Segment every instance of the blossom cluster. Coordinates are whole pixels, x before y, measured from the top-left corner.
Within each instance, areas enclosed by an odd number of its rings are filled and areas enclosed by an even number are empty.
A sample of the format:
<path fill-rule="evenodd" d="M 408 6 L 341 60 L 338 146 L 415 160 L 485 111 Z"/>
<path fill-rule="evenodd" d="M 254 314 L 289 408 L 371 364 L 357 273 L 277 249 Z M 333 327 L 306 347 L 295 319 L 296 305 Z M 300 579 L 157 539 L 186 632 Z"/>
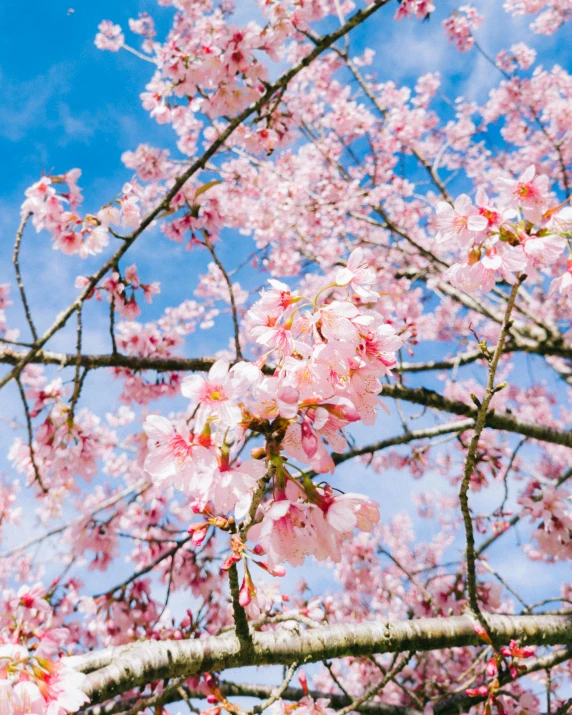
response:
<path fill-rule="evenodd" d="M 112 272 L 108 278 L 103 279 L 93 291 L 89 297 L 95 296 L 96 300 L 102 300 L 102 291 L 106 291 L 108 301 L 113 303 L 121 318 L 131 321 L 140 316 L 141 311 L 136 298 L 136 291 L 140 289 L 143 293 L 144 300 L 148 303 L 152 303 L 153 296 L 160 293 L 160 282 L 153 282 L 146 284 L 141 282 L 138 275 L 137 266 L 134 264 L 126 268 L 123 277 L 117 270 Z M 84 276 L 77 276 L 75 283 L 75 288 L 85 288 L 89 283 L 89 279 Z M 129 296 L 127 291 L 131 291 Z"/>
<path fill-rule="evenodd" d="M 82 218 L 76 212 L 83 198 L 77 182 L 81 174 L 80 169 L 72 169 L 62 176 L 44 176 L 25 191 L 26 199 L 22 205 L 21 212 L 23 217 L 31 214 L 33 224 L 37 231 L 46 230 L 52 235 L 54 249 L 69 255 L 76 254 L 83 258 L 101 253 L 109 242 L 108 223 L 102 212 L 98 216 L 88 215 Z M 67 191 L 58 192 L 56 187 L 62 184 L 67 184 Z"/>
<path fill-rule="evenodd" d="M 348 446 L 343 430 L 354 421 L 370 425 L 375 422 L 382 376 L 389 375 L 402 340 L 377 311 L 366 307 L 380 297 L 373 288 L 376 273 L 368 267 L 362 249 L 355 249 L 345 267 L 337 271 L 335 282 L 322 288 L 311 300 L 274 279 L 247 313 L 248 332 L 263 354 L 256 362 L 239 361 L 230 368 L 227 359 L 216 360 L 206 377 L 194 374 L 183 379 L 182 394 L 191 400 L 192 427 L 188 421 L 173 422 L 160 415 L 148 415 L 145 424 L 149 453 L 144 464 L 147 471 L 155 479 L 172 484 L 193 498 L 196 510 L 211 520 L 192 528 L 196 542 L 203 540 L 208 524 L 233 512 L 235 519 L 242 519 L 253 508 L 254 523 L 248 532 L 249 539 L 258 542 L 253 553 L 266 555 L 265 567 L 274 573 L 283 561 L 298 566 L 308 555 L 340 561 L 342 544 L 355 528 L 368 532 L 379 519 L 378 506 L 361 494 L 336 494 L 329 485 L 316 486 L 309 475 L 290 463 L 290 458 L 318 473 L 332 472 L 335 464 L 327 447 L 342 453 Z M 265 435 L 266 447 L 253 449 L 254 459 L 242 461 L 239 453 L 249 435 Z M 253 502 L 253 493 L 263 478 L 272 479 L 272 499 L 261 505 Z M 245 603 L 250 601 L 248 577 L 243 588 Z M 233 552 L 241 556 L 245 545 L 235 543 Z"/>
<path fill-rule="evenodd" d="M 6 283 L 4 284 L 0 284 L 0 337 L 9 340 L 14 340 L 18 337 L 19 331 L 15 330 L 9 329 L 5 313 L 5 308 L 9 307 L 13 302 L 9 299 L 10 289 L 10 284 Z"/>
<path fill-rule="evenodd" d="M 53 622 L 52 612 L 45 589 L 40 583 L 32 587 L 22 586 L 17 592 L 9 591 L 3 593 L 0 606 L 0 714 L 5 715 L 62 715 L 75 712 L 89 700 L 81 688 L 86 677 L 72 668 L 63 659 L 66 647 L 72 642 L 68 629 Z"/>
<path fill-rule="evenodd" d="M 99 31 L 95 39 L 95 44 L 98 49 L 116 52 L 124 45 L 124 36 L 119 25 L 114 24 L 107 20 L 103 20 L 98 27 Z"/>
<path fill-rule="evenodd" d="M 401 0 L 395 15 L 395 19 L 400 19 L 413 17 L 424 20 L 428 18 L 431 13 L 435 11 L 435 3 L 431 0 Z"/>
<path fill-rule="evenodd" d="M 513 15 L 520 16 L 528 14 L 540 13 L 531 24 L 531 29 L 538 34 L 550 35 L 557 31 L 563 24 L 572 20 L 572 3 L 568 0 L 505 0 L 504 5 L 505 10 Z"/>
<path fill-rule="evenodd" d="M 78 210 L 84 198 L 77 183 L 81 174 L 80 169 L 72 169 L 61 175 L 45 175 L 25 191 L 26 198 L 21 207 L 21 215 L 23 219 L 30 216 L 37 232 L 44 230 L 51 234 L 54 250 L 60 250 L 67 255 L 77 255 L 83 259 L 101 253 L 108 245 L 112 225 L 117 225 L 125 228 L 138 226 L 142 216 L 142 204 L 145 197 L 139 186 L 134 181 L 125 183 L 121 194 L 116 201 L 102 207 L 97 213 L 80 216 Z M 68 188 L 58 191 L 59 186 Z M 150 198 L 156 194 L 153 190 Z"/>
<path fill-rule="evenodd" d="M 526 548 L 529 558 L 536 559 L 550 558 L 556 560 L 567 560 L 572 558 L 572 509 L 570 509 L 570 494 L 568 490 L 562 487 L 558 488 L 548 484 L 542 488 L 539 482 L 531 480 L 519 501 L 524 506 L 526 515 L 538 525 L 531 536 L 538 544 L 537 549 L 529 544 Z"/>
<path fill-rule="evenodd" d="M 527 70 L 533 65 L 536 58 L 536 51 L 523 42 L 511 45 L 510 50 L 501 50 L 496 57 L 496 63 L 499 68 L 506 72 L 514 72 L 518 69 Z"/>
<path fill-rule="evenodd" d="M 482 24 L 484 17 L 477 12 L 476 9 L 469 5 L 464 5 L 444 20 L 442 24 L 447 37 L 457 48 L 461 52 L 467 51 L 474 46 L 475 40 L 472 33 Z"/>
<path fill-rule="evenodd" d="M 559 261 L 568 245 L 567 238 L 572 227 L 572 208 L 568 206 L 555 206 L 549 191 L 548 176 L 537 174 L 533 165 L 515 179 L 501 178 L 497 182 L 499 192 L 496 201 L 489 198 L 484 189 L 478 188 L 474 205 L 469 196 L 462 194 L 455 201 L 453 206 L 446 202 L 439 202 L 436 208 L 438 232 L 435 239 L 438 244 L 452 245 L 455 252 L 460 251 L 463 261 L 450 266 L 445 276 L 456 286 L 468 291 L 489 291 L 500 278 L 513 285 L 520 275 L 530 275 L 550 267 Z M 552 281 L 550 292 L 567 293 L 572 287 L 570 272 L 572 265 L 568 259 L 565 272 Z"/>
<path fill-rule="evenodd" d="M 18 471 L 28 475 L 31 482 L 35 480 L 35 471 L 32 467 L 32 458 L 42 475 L 44 486 L 51 488 L 48 498 L 60 507 L 60 489 L 74 486 L 76 474 L 89 481 L 97 472 L 97 460 L 103 456 L 113 441 L 108 430 L 101 425 L 101 420 L 85 408 L 78 409 L 77 414 L 72 413 L 69 402 L 70 388 L 64 385 L 60 376 L 48 381 L 41 366 L 27 366 L 21 377 L 26 398 L 30 404 L 30 418 L 43 417 L 31 446 L 18 437 L 12 444 L 8 456 Z"/>
<path fill-rule="evenodd" d="M 271 61 L 296 61 L 312 48 L 305 35 L 313 23 L 341 11 L 348 12 L 354 8 L 354 2 L 337 3 L 330 0 L 319 0 L 301 3 L 292 1 L 259 3 L 264 20 L 263 26 L 252 20 L 242 27 L 226 22 L 225 3 L 202 0 L 192 6 L 179 0 L 163 0 L 162 4 L 173 5 L 181 11 L 177 16 L 177 21 L 162 44 L 154 41 L 155 31 L 152 19 L 146 13 L 128 23 L 134 33 L 143 37 L 142 49 L 157 68 L 141 97 L 144 109 L 160 124 L 171 124 L 179 137 L 178 149 L 188 156 L 196 155 L 201 131 L 209 139 L 216 138 L 219 127 L 204 127 L 204 115 L 214 121 L 238 115 L 248 104 L 259 99 L 265 93 L 269 77 L 267 59 Z M 243 124 L 237 131 L 237 136 L 251 148 L 272 151 L 283 143 L 292 126 L 290 112 L 283 112 L 278 104 L 260 122 L 249 127 Z M 139 53 L 126 44 L 122 27 L 106 19 L 99 26 L 95 41 L 98 48 L 115 52 L 122 48 Z M 395 17 L 427 18 L 436 7 L 431 0 L 402 0 Z"/>

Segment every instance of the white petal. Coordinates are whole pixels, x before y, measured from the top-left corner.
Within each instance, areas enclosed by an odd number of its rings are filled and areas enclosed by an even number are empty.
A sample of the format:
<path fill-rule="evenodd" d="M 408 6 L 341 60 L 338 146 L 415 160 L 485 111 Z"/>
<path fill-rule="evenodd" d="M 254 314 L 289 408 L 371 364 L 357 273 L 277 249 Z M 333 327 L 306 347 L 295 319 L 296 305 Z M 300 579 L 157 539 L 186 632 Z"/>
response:
<path fill-rule="evenodd" d="M 227 375 L 229 368 L 229 361 L 225 359 L 218 359 L 209 370 L 209 380 L 218 380 L 223 379 Z"/>
<path fill-rule="evenodd" d="M 143 429 L 150 440 L 159 441 L 163 441 L 170 438 L 174 432 L 174 428 L 170 421 L 163 416 L 155 415 L 148 415 L 143 425 Z"/>
<path fill-rule="evenodd" d="M 354 277 L 354 273 L 348 268 L 341 268 L 336 274 L 336 284 L 339 286 L 343 286 L 347 285 L 351 282 Z"/>
<path fill-rule="evenodd" d="M 181 393 L 186 397 L 193 400 L 197 399 L 198 394 L 205 383 L 205 379 L 199 375 L 191 375 L 184 378 L 181 387 Z"/>

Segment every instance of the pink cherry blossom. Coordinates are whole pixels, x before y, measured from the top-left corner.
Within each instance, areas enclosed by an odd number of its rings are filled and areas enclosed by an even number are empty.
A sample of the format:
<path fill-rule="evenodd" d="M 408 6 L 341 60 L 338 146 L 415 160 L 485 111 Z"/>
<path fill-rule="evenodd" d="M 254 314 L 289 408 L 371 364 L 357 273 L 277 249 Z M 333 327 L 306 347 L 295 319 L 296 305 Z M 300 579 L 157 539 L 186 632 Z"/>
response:
<path fill-rule="evenodd" d="M 352 253 L 345 268 L 339 270 L 336 275 L 336 284 L 340 286 L 351 286 L 358 295 L 365 300 L 372 299 L 377 299 L 378 293 L 371 287 L 375 282 L 375 271 L 368 265 L 368 261 L 364 257 L 363 249 L 357 248 Z"/>
<path fill-rule="evenodd" d="M 147 436 L 149 453 L 145 460 L 145 469 L 152 477 L 172 484 L 186 493 L 194 493 L 196 489 L 195 483 L 200 480 L 203 475 L 211 473 L 216 467 L 215 457 L 204 447 L 199 444 L 193 444 L 191 436 L 183 426 L 177 428 L 167 419 L 158 415 L 148 415 L 144 424 L 144 429 Z"/>
<path fill-rule="evenodd" d="M 563 275 L 553 280 L 550 287 L 550 296 L 557 292 L 562 295 L 566 295 L 572 291 L 572 258 L 567 261 L 566 271 Z"/>
<path fill-rule="evenodd" d="M 456 239 L 461 247 L 465 247 L 479 234 L 487 228 L 487 221 L 472 204 L 470 198 L 463 194 L 456 199 L 453 207 L 445 202 L 439 202 L 436 209 L 439 232 L 435 238 L 438 243 Z"/>
<path fill-rule="evenodd" d="M 260 302 L 268 311 L 285 310 L 300 299 L 296 296 L 296 292 L 292 293 L 287 285 L 275 279 L 268 279 L 271 289 L 261 291 L 261 298 Z"/>
<path fill-rule="evenodd" d="M 211 502 L 216 513 L 225 514 L 234 511 L 236 518 L 243 518 L 249 509 L 252 498 L 252 494 L 260 479 L 265 475 L 267 468 L 264 462 L 252 460 L 248 460 L 236 466 L 228 464 L 224 462 L 211 472 L 203 476 L 197 483 L 197 487 L 192 494 L 195 498 L 204 503 Z"/>
<path fill-rule="evenodd" d="M 533 222 L 538 222 L 548 206 L 548 178 L 543 175 L 536 175 L 536 168 L 531 164 L 521 175 L 517 180 L 499 178 L 500 193 L 499 197 L 502 205 L 508 208 L 521 209 L 525 218 Z"/>
<path fill-rule="evenodd" d="M 200 431 L 209 418 L 213 417 L 221 420 L 222 424 L 228 427 L 236 425 L 241 419 L 241 410 L 236 401 L 245 394 L 247 387 L 244 380 L 237 377 L 230 371 L 228 361 L 222 359 L 215 362 L 209 371 L 207 379 L 200 375 L 191 375 L 184 379 L 181 390 L 184 396 L 188 398 L 198 406 L 196 417 L 197 427 Z"/>
<path fill-rule="evenodd" d="M 351 531 L 355 528 L 365 532 L 371 532 L 376 524 L 379 522 L 379 505 L 360 494 L 347 493 L 340 495 L 336 495 L 329 504 L 325 513 L 326 520 L 332 527 L 338 531 L 344 532 Z"/>
<path fill-rule="evenodd" d="M 545 265 L 550 265 L 558 259 L 566 247 L 566 241 L 561 237 L 553 234 L 549 234 L 545 236 L 531 236 L 524 244 L 524 253 L 531 258 L 536 264 Z"/>
<path fill-rule="evenodd" d="M 484 20 L 484 16 L 478 14 L 475 8 L 470 5 L 464 5 L 443 21 L 442 25 L 450 42 L 454 43 L 460 52 L 464 52 L 472 48 L 474 44 L 474 38 L 472 32 L 480 26 Z"/>
<path fill-rule="evenodd" d="M 323 336 L 328 339 L 352 341 L 357 335 L 357 327 L 351 320 L 359 317 L 359 311 L 355 305 L 348 302 L 335 301 L 320 308 L 313 318 L 313 321 L 317 326 Z"/>
<path fill-rule="evenodd" d="M 264 517 L 260 525 L 251 528 L 249 532 L 249 538 L 258 540 L 265 551 L 270 569 L 285 561 L 294 566 L 302 565 L 306 556 L 313 555 L 319 560 L 323 560 L 329 556 L 332 546 L 325 530 L 327 528 L 320 509 L 312 504 L 291 501 L 285 498 L 273 502 Z"/>
<path fill-rule="evenodd" d="M 119 25 L 115 25 L 111 21 L 103 20 L 98 27 L 99 31 L 95 39 L 95 44 L 98 49 L 105 50 L 109 50 L 115 52 L 119 50 L 124 44 L 124 36 Z"/>

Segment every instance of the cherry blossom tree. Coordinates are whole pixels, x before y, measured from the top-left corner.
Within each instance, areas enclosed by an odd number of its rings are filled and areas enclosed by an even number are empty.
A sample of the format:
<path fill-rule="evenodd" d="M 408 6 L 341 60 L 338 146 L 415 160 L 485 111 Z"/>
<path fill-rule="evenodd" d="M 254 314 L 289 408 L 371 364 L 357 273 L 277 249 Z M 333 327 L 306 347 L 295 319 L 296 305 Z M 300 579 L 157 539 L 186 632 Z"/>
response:
<path fill-rule="evenodd" d="M 125 28 L 103 19 L 94 42 L 102 51 L 127 51 L 153 66 L 140 100 L 153 119 L 174 131 L 177 153 L 146 143 L 120 157 L 133 178 L 110 189 L 109 204 L 83 209 L 80 169 L 66 167 L 45 173 L 26 191 L 13 250 L 14 283 L 0 286 L 0 388 L 15 390 L 22 408 L 9 456 L 12 467 L 0 485 L 2 532 L 22 537 L 2 551 L 0 626 L 0 714 L 141 713 L 193 712 L 406 715 L 478 712 L 506 714 L 569 712 L 572 669 L 572 582 L 560 576 L 572 557 L 572 513 L 568 481 L 572 476 L 572 206 L 572 78 L 564 68 L 536 66 L 535 49 L 519 41 L 492 58 L 478 37 L 485 17 L 479 8 L 463 4 L 442 21 L 442 42 L 486 58 L 499 80 L 484 104 L 461 97 L 445 102 L 438 75 L 420 76 L 414 89 L 377 76 L 371 67 L 374 49 L 353 50 L 352 37 L 366 24 L 382 37 L 387 23 L 435 21 L 437 0 L 259 0 L 257 20 L 238 24 L 229 0 L 158 0 L 173 26 L 161 37 L 150 14 L 141 14 Z M 41 330 L 22 275 L 25 246 L 49 241 L 77 270 L 74 301 Z M 146 314 L 162 288 L 151 267 L 134 264 L 132 246 L 146 242 L 158 262 L 173 262 L 184 298 L 153 321 Z M 572 18 L 571 0 L 505 0 L 506 18 L 529 14 L 533 33 L 552 34 Z M 83 396 L 95 377 L 120 390 L 120 402 L 104 413 Z M 390 476 L 402 506 L 395 515 L 368 494 L 367 483 Z M 514 564 L 540 574 L 535 603 L 511 583 Z M 91 321 L 105 321 L 109 350 L 94 355 L 84 348 Z M 176 262 L 172 241 L 209 261 L 193 278 Z M 303 580 L 316 563 L 328 567 L 336 586 L 314 593 Z M 220 338 L 210 354 L 197 354 L 195 336 L 210 329 Z M 248 246 L 246 266 L 220 259 L 227 245 Z M 355 465 L 351 491 L 340 486 L 345 462 Z M 402 485 L 409 475 L 422 482 L 412 499 Z M 20 302 L 26 322 L 17 326 L 10 316 Z M 19 526 L 31 512 L 37 525 L 31 534 Z M 68 353 L 53 349 L 57 337 L 70 342 Z M 86 584 L 90 572 L 100 573 L 98 590 Z M 251 667 L 283 665 L 283 675 Z"/>

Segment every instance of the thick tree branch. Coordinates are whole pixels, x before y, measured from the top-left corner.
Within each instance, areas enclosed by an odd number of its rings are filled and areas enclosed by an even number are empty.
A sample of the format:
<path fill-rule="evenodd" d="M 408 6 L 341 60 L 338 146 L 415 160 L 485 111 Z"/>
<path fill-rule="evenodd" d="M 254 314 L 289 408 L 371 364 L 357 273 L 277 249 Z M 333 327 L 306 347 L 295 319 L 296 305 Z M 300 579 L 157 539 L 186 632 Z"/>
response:
<path fill-rule="evenodd" d="M 554 667 L 572 658 L 572 647 L 560 649 L 526 662 L 526 669 L 518 672 L 517 678 L 512 678 L 508 672 L 501 675 L 501 684 L 504 685 L 532 673 Z M 221 681 L 217 687 L 225 697 L 251 697 L 268 700 L 276 689 L 270 685 L 236 683 Z M 462 692 L 454 696 L 445 698 L 435 703 L 434 708 L 435 715 L 460 715 L 484 700 L 483 696 L 471 697 Z M 354 709 L 366 715 L 420 715 L 421 711 L 412 707 L 390 704 L 382 702 L 364 702 Z M 127 712 L 132 707 L 142 702 L 140 698 L 131 698 L 90 707 L 86 712 L 90 715 L 113 715 Z M 329 700 L 331 707 L 338 709 L 348 706 L 352 701 L 351 697 L 341 694 L 310 690 L 309 695 L 315 700 L 323 698 Z M 306 694 L 301 688 L 287 687 L 281 696 L 284 701 L 299 702 Z M 180 695 L 169 687 L 158 700 L 163 705 L 180 700 Z M 185 694 L 191 699 L 203 699 L 207 696 L 202 692 L 193 691 L 185 687 Z"/>
<path fill-rule="evenodd" d="M 111 368 L 135 370 L 153 370 L 159 372 L 169 372 L 208 371 L 214 362 L 214 358 L 189 358 L 181 356 L 144 356 L 126 355 L 116 352 L 109 354 L 87 354 L 63 353 L 39 350 L 29 362 L 33 364 L 55 365 L 61 368 L 76 366 L 79 360 L 80 366 L 89 370 Z M 451 358 L 419 362 L 404 361 L 395 368 L 396 373 L 414 373 L 455 369 L 483 358 L 480 350 L 470 350 Z M 15 365 L 25 358 L 27 353 L 5 345 L 0 346 L 0 363 Z M 543 345 L 539 344 L 535 350 L 532 345 L 517 347 L 510 345 L 506 352 L 526 352 L 546 356 Z M 571 380 L 570 375 L 562 373 L 564 379 Z"/>
<path fill-rule="evenodd" d="M 79 363 L 81 367 L 91 370 L 99 368 L 121 368 L 133 370 L 155 370 L 159 372 L 178 371 L 208 371 L 216 360 L 209 358 L 161 357 L 142 357 L 116 353 L 112 354 L 80 354 Z M 76 366 L 78 359 L 77 353 L 58 353 L 40 350 L 28 361 L 35 364 L 56 365 L 60 367 Z M 15 350 L 7 346 L 1 346 L 0 351 L 0 363 L 16 365 L 27 356 L 25 352 Z"/>
<path fill-rule="evenodd" d="M 60 367 L 75 367 L 79 361 L 80 366 L 91 370 L 101 368 L 121 368 L 133 370 L 154 370 L 158 372 L 179 371 L 208 371 L 214 362 L 214 358 L 188 358 L 181 356 L 162 357 L 158 356 L 149 356 L 143 357 L 132 355 L 126 355 L 115 352 L 111 354 L 84 354 L 70 353 L 62 353 L 39 350 L 30 361 L 32 364 L 56 365 Z M 462 353 L 456 357 L 442 360 L 422 362 L 404 362 L 396 368 L 396 372 L 420 372 L 451 369 L 473 362 L 483 357 L 479 349 Z M 16 365 L 26 356 L 26 352 L 3 345 L 0 349 L 0 363 Z"/>
<path fill-rule="evenodd" d="M 274 689 L 273 686 L 236 683 L 231 683 L 224 681 L 219 686 L 225 696 L 245 696 L 263 698 L 268 698 Z M 417 712 L 410 708 L 378 702 L 366 702 L 355 709 L 368 715 L 413 715 Z M 315 700 L 322 698 L 329 700 L 332 707 L 341 708 L 349 705 L 353 700 L 349 697 L 342 694 L 323 692 L 315 690 L 309 690 L 309 695 Z M 288 687 L 282 694 L 282 699 L 287 701 L 298 702 L 305 696 L 305 692 L 300 688 Z"/>
<path fill-rule="evenodd" d="M 238 637 L 231 633 L 198 640 L 147 642 L 110 648 L 97 652 L 68 658 L 69 665 L 89 673 L 84 689 L 94 705 L 137 686 L 160 679 L 243 666 L 316 662 L 329 658 L 390 652 L 419 651 L 483 644 L 475 629 L 475 621 L 467 616 L 445 618 L 420 619 L 401 622 L 383 622 L 377 621 L 328 626 L 310 629 L 297 635 L 285 631 L 254 633 L 252 647 L 246 654 Z M 522 643 L 541 645 L 569 643 L 572 638 L 572 615 L 511 616 L 486 615 L 487 626 L 492 636 L 502 643 L 515 639 Z"/>
<path fill-rule="evenodd" d="M 403 362 L 395 367 L 395 373 L 419 372 L 423 372 L 435 370 L 439 370 L 456 369 L 461 366 L 472 363 L 483 358 L 482 353 L 479 349 L 464 352 L 459 354 L 452 358 L 440 360 L 421 362 Z"/>

